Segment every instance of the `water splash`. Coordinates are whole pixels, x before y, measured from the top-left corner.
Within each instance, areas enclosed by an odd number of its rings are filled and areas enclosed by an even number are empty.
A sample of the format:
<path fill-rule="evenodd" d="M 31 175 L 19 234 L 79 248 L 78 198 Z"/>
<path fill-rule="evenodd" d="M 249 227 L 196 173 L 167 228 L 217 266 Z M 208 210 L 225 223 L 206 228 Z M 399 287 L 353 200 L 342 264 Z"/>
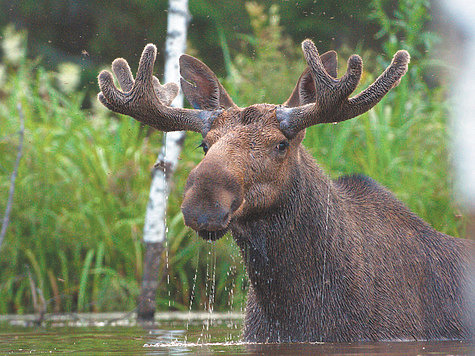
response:
<path fill-rule="evenodd" d="M 142 346 L 145 348 L 159 348 L 164 347 L 162 348 L 185 347 L 194 347 L 215 346 L 234 346 L 257 345 L 262 345 L 260 343 L 246 342 L 242 341 L 208 342 L 205 343 L 197 341 L 196 343 L 190 342 L 172 341 L 174 342 L 168 342 L 146 343 Z M 319 344 L 317 343 L 311 343 L 314 344 Z M 268 344 L 271 345 L 273 344 Z"/>

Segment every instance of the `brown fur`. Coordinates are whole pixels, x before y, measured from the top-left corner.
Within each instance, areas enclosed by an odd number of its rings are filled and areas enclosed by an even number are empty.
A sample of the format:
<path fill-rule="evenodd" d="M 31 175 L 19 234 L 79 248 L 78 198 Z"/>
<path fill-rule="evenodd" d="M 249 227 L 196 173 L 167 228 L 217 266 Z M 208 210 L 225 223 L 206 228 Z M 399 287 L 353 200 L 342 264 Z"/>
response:
<path fill-rule="evenodd" d="M 411 212 L 388 191 L 369 178 L 362 176 L 345 177 L 333 182 L 321 171 L 300 143 L 304 135 L 291 139 L 288 151 L 282 158 L 274 153 L 274 148 L 283 137 L 274 115 L 275 107 L 268 105 L 252 106 L 252 119 L 245 117 L 245 125 L 239 122 L 246 110 L 231 109 L 212 129 L 205 138 L 210 148 L 204 159 L 191 173 L 184 197 L 183 208 L 186 223 L 198 231 L 203 238 L 220 238 L 228 227 L 241 249 L 251 283 L 244 333 L 244 340 L 262 342 L 389 340 L 462 339 L 470 337 L 463 294 L 470 256 L 467 241 L 441 234 Z M 189 209 L 207 213 L 215 204 L 227 204 L 230 208 L 229 198 L 224 203 L 219 197 L 225 183 L 228 187 L 234 178 L 241 204 L 234 212 L 220 233 L 197 227 L 189 218 Z M 195 176 L 203 176 L 203 182 L 196 184 Z M 209 184 L 211 193 L 200 194 Z M 231 174 L 220 178 L 223 171 Z"/>
<path fill-rule="evenodd" d="M 112 110 L 132 115 L 140 121 L 163 130 L 185 129 L 203 132 L 206 156 L 190 174 L 186 185 L 182 207 L 185 223 L 206 239 L 218 239 L 230 230 L 241 251 L 251 283 L 249 291 L 243 339 L 255 342 L 344 342 L 374 340 L 470 339 L 472 330 L 464 294 L 468 284 L 472 244 L 468 241 L 451 237 L 436 231 L 413 213 L 388 191 L 369 178 L 362 176 L 343 177 L 333 182 L 326 176 L 301 144 L 305 133 L 304 128 L 319 122 L 343 121 L 373 106 L 398 82 L 407 69 L 409 55 L 404 50 L 397 53 L 391 65 L 369 88 L 353 98 L 347 99 L 358 82 L 363 63 L 359 57 L 350 57 L 348 73 L 336 80 L 336 54 L 330 52 L 320 57 L 313 43 L 307 39 L 304 48 L 309 68 L 304 71 L 291 95 L 284 105 L 258 104 L 243 109 L 236 106 L 210 69 L 192 56 L 181 57 L 183 90 L 196 110 L 175 109 L 164 106 L 159 97 L 169 98 L 174 93 L 170 87 L 158 86 L 152 77 L 149 59 L 155 56 L 151 44 L 145 48 L 135 83 L 124 60 L 115 63 L 114 71 L 126 92 L 122 92 L 113 86 L 111 73 L 103 72 L 99 77 L 101 89 L 100 100 Z"/>

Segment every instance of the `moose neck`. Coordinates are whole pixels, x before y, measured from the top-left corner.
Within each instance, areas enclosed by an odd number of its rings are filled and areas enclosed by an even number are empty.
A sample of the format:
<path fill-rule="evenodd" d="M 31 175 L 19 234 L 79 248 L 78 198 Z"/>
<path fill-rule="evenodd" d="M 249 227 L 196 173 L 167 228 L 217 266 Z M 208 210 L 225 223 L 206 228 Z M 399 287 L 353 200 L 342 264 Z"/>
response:
<path fill-rule="evenodd" d="M 319 305 L 322 301 L 324 284 L 329 272 L 335 269 L 335 256 L 330 253 L 329 247 L 335 248 L 334 236 L 339 236 L 341 229 L 338 223 L 340 216 L 337 191 L 330 179 L 325 175 L 306 151 L 301 147 L 299 161 L 295 163 L 292 170 L 292 176 L 276 207 L 251 217 L 247 217 L 233 224 L 232 229 L 233 236 L 241 249 L 253 290 L 259 303 L 272 314 L 296 313 L 303 304 L 302 298 L 315 301 Z M 289 320 L 288 316 L 283 315 L 284 319 Z"/>

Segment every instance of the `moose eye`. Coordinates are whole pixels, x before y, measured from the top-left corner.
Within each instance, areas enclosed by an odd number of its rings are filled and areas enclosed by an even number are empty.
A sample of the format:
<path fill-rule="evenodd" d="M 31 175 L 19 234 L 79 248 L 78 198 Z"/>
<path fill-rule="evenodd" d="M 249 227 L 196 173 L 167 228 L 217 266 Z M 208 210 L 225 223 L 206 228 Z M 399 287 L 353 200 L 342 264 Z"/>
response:
<path fill-rule="evenodd" d="M 285 140 L 277 144 L 276 149 L 280 152 L 284 152 L 289 146 L 289 142 Z"/>
<path fill-rule="evenodd" d="M 204 141 L 202 141 L 200 145 L 197 147 L 201 147 L 206 155 L 207 151 L 208 153 L 209 148 L 208 144 Z"/>

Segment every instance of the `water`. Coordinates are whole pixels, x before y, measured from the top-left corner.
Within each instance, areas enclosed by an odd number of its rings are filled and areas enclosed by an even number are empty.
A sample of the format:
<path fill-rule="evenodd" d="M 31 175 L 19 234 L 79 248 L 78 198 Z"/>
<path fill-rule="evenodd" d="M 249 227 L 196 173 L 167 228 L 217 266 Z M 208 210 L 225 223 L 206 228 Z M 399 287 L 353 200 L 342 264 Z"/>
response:
<path fill-rule="evenodd" d="M 159 313 L 157 322 L 153 325 L 145 326 L 136 325 L 132 314 L 106 314 L 84 315 L 79 319 L 65 316 L 47 320 L 42 327 L 32 326 L 28 318 L 0 316 L 0 354 L 49 353 L 58 353 L 81 352 L 85 354 L 108 354 L 135 355 L 139 354 L 156 355 L 174 355 L 197 354 L 206 355 L 221 354 L 260 355 L 354 355 L 358 354 L 373 355 L 474 355 L 475 349 L 473 343 L 448 341 L 434 342 L 391 342 L 342 344 L 320 343 L 284 344 L 248 344 L 240 342 L 242 319 L 236 314 L 222 314 L 214 312 L 212 316 L 213 323 L 208 330 L 204 342 L 202 335 L 204 325 L 209 325 L 209 313 L 184 313 Z"/>

